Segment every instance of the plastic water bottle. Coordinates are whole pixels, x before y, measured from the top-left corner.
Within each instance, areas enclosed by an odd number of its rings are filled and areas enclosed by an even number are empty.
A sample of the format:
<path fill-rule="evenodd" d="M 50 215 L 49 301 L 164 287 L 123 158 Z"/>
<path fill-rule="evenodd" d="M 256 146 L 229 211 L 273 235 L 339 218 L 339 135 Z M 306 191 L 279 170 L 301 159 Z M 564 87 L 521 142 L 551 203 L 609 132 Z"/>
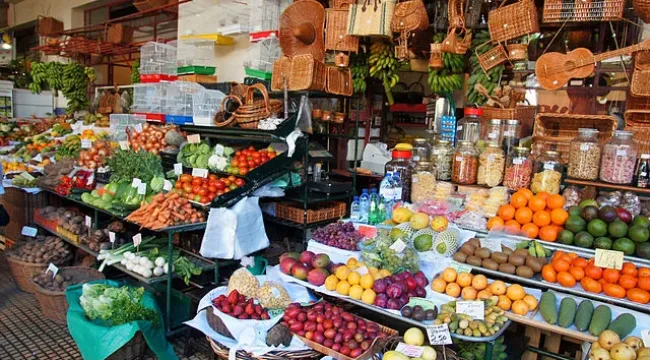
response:
<path fill-rule="evenodd" d="M 369 217 L 369 204 L 370 196 L 368 192 L 368 189 L 363 189 L 361 194 L 359 198 L 360 212 L 360 219 L 362 223 L 368 223 Z"/>
<path fill-rule="evenodd" d="M 392 217 L 392 212 L 394 197 L 395 197 L 393 181 L 393 172 L 386 172 L 385 178 L 381 181 L 380 186 L 379 194 L 382 198 L 383 207 L 384 207 L 385 216 L 388 218 Z"/>
<path fill-rule="evenodd" d="M 361 211 L 360 207 L 359 196 L 354 196 L 353 199 L 353 203 L 352 201 L 351 208 L 350 217 L 353 222 L 359 222 L 361 219 Z"/>
<path fill-rule="evenodd" d="M 378 223 L 380 199 L 376 188 L 372 188 L 369 203 L 369 224 L 373 225 Z"/>
<path fill-rule="evenodd" d="M 398 173 L 394 173 L 392 179 L 393 193 L 394 191 L 393 203 L 396 204 L 402 201 L 403 186 L 403 182 L 401 181 L 400 174 Z"/>

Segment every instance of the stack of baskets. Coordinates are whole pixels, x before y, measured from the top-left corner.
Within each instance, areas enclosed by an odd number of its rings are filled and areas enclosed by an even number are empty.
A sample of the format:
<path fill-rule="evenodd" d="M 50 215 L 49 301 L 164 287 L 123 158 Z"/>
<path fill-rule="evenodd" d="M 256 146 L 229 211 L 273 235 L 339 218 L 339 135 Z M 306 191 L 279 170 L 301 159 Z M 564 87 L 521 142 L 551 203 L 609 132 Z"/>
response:
<path fill-rule="evenodd" d="M 249 129 L 257 129 L 260 121 L 274 115 L 280 114 L 283 109 L 282 101 L 278 99 L 270 99 L 266 87 L 260 83 L 249 85 L 234 84 L 231 89 L 230 94 L 223 99 L 221 109 L 214 117 L 214 125 L 218 127 L 223 127 L 230 126 L 235 120 L 240 128 Z M 263 96 L 260 100 L 255 98 L 256 90 Z"/>
<path fill-rule="evenodd" d="M 22 291 L 30 293 L 35 293 L 36 290 L 32 281 L 34 276 L 45 271 L 49 264 L 45 263 L 33 263 L 22 261 L 12 256 L 12 254 L 8 252 L 6 259 L 11 273 L 19 289 Z M 73 259 L 71 254 L 55 265 L 64 265 L 68 263 Z"/>

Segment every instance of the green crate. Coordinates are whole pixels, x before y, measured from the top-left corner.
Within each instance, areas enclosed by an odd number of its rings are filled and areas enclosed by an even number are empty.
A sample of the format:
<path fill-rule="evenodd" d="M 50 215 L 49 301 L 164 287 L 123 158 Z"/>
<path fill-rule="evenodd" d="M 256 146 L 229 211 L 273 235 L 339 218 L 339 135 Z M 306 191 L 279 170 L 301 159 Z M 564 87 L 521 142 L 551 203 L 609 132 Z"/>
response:
<path fill-rule="evenodd" d="M 216 69 L 215 67 L 205 66 L 184 66 L 182 67 L 178 67 L 177 70 L 178 75 L 190 74 L 205 75 L 212 75 L 215 73 Z"/>
<path fill-rule="evenodd" d="M 272 76 L 272 73 L 259 70 L 251 68 L 245 68 L 245 72 L 247 76 L 258 78 L 264 80 L 271 80 Z"/>

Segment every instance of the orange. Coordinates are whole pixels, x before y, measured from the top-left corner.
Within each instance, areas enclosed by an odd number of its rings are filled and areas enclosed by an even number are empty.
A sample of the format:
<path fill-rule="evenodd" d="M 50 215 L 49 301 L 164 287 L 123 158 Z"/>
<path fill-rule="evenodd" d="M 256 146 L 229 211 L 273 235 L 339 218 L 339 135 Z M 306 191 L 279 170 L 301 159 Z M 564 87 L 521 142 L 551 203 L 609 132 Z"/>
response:
<path fill-rule="evenodd" d="M 573 288 L 576 284 L 576 279 L 570 273 L 562 271 L 563 272 L 558 272 L 558 283 L 559 283 L 563 286 L 569 288 Z"/>
<path fill-rule="evenodd" d="M 560 258 L 567 253 L 563 252 L 565 251 L 560 250 L 556 250 L 553 254 L 551 261 L 553 261 L 558 258 Z"/>
<path fill-rule="evenodd" d="M 515 213 L 515 219 L 518 223 L 523 225 L 531 222 L 533 217 L 533 212 L 530 208 L 526 207 L 521 207 L 523 208 L 518 208 Z"/>
<path fill-rule="evenodd" d="M 500 206 L 500 207 L 498 211 L 498 216 L 502 218 L 505 222 L 514 218 L 516 209 L 512 206 L 507 204 Z"/>
<path fill-rule="evenodd" d="M 555 225 L 561 226 L 564 225 L 569 216 L 568 212 L 565 210 L 561 208 L 556 208 L 558 209 L 553 209 L 551 212 L 551 222 Z"/>
<path fill-rule="evenodd" d="M 528 207 L 535 212 L 543 210 L 546 208 L 546 202 L 543 198 L 538 195 L 534 195 L 530 200 L 528 204 Z"/>
<path fill-rule="evenodd" d="M 505 222 L 504 227 L 508 229 L 509 230 L 519 230 L 521 226 L 516 220 L 509 220 Z"/>
<path fill-rule="evenodd" d="M 540 228 L 538 237 L 542 240 L 553 242 L 557 239 L 558 231 L 556 227 L 550 225 L 548 226 L 544 226 Z"/>
<path fill-rule="evenodd" d="M 533 192 L 530 189 L 526 188 L 522 188 L 518 190 L 517 189 L 517 193 L 521 193 L 522 194 L 526 197 L 528 201 L 534 196 Z"/>
<path fill-rule="evenodd" d="M 564 197 L 558 194 L 554 194 L 549 196 L 546 200 L 547 200 L 547 207 L 550 209 L 560 209 L 564 206 L 565 202 Z"/>
<path fill-rule="evenodd" d="M 640 276 L 650 276 L 650 268 L 644 267 L 640 267 L 639 269 L 638 267 L 638 271 L 637 275 Z"/>
<path fill-rule="evenodd" d="M 580 267 L 572 266 L 569 271 L 569 272 L 576 280 L 580 281 L 585 275 L 584 269 Z"/>
<path fill-rule="evenodd" d="M 602 269 L 593 265 L 588 265 L 585 269 L 585 275 L 590 278 L 596 280 L 597 280 L 601 279 L 602 275 Z"/>
<path fill-rule="evenodd" d="M 490 218 L 487 223 L 487 229 L 490 230 L 499 228 L 504 226 L 504 220 L 501 218 L 497 216 L 493 216 L 495 217 Z"/>
<path fill-rule="evenodd" d="M 470 286 L 463 288 L 461 292 L 461 296 L 463 300 L 475 300 L 477 296 L 478 291 L 472 287 Z"/>
<path fill-rule="evenodd" d="M 563 259 L 557 259 L 552 262 L 553 269 L 557 272 L 568 272 L 570 268 L 570 263 Z"/>
<path fill-rule="evenodd" d="M 537 309 L 538 301 L 534 296 L 530 295 L 526 295 L 523 299 L 523 300 L 528 306 L 530 311 Z"/>
<path fill-rule="evenodd" d="M 624 274 L 622 275 L 621 275 L 618 281 L 618 285 L 619 285 L 625 289 L 631 289 L 637 286 L 638 279 L 632 275 Z"/>
<path fill-rule="evenodd" d="M 606 282 L 611 284 L 615 284 L 619 281 L 620 274 L 618 270 L 608 268 L 603 270 L 602 277 Z"/>
<path fill-rule="evenodd" d="M 574 252 L 569 252 L 567 255 L 569 259 L 566 261 L 569 261 L 571 264 L 575 259 L 579 258 L 578 254 Z"/>
<path fill-rule="evenodd" d="M 509 311 L 511 307 L 512 303 L 512 301 L 508 297 L 504 295 L 501 295 L 498 297 L 497 306 L 506 311 Z"/>
<path fill-rule="evenodd" d="M 455 269 L 451 268 L 446 268 L 441 275 L 441 277 L 444 281 L 448 283 L 455 282 L 457 277 L 457 273 Z"/>
<path fill-rule="evenodd" d="M 551 194 L 547 192 L 543 191 L 536 193 L 536 196 L 538 196 L 545 200 L 545 201 L 549 198 Z"/>
<path fill-rule="evenodd" d="M 525 297 L 526 293 L 524 289 L 521 285 L 517 284 L 513 284 L 508 287 L 506 294 L 506 296 L 510 299 L 514 301 L 523 299 Z"/>
<path fill-rule="evenodd" d="M 542 211 L 537 211 L 533 216 L 533 223 L 539 227 L 543 227 L 551 224 L 551 218 L 550 213 L 544 210 L 540 210 Z"/>
<path fill-rule="evenodd" d="M 592 293 L 598 293 L 602 292 L 602 286 L 599 282 L 588 277 L 584 277 L 580 282 L 584 290 L 585 290 Z"/>
<path fill-rule="evenodd" d="M 492 283 L 488 287 L 491 293 L 495 295 L 504 295 L 506 292 L 507 287 L 505 283 L 501 280 L 497 280 Z"/>
<path fill-rule="evenodd" d="M 510 201 L 510 205 L 512 205 L 515 209 L 519 209 L 524 207 L 526 206 L 528 202 L 528 198 L 522 193 L 516 192 L 511 196 Z"/>
<path fill-rule="evenodd" d="M 524 231 L 529 238 L 533 239 L 537 238 L 539 231 L 539 230 L 538 226 L 532 223 L 527 223 L 521 227 L 521 230 Z"/>
<path fill-rule="evenodd" d="M 573 260 L 572 265 L 574 267 L 586 268 L 588 265 L 588 263 L 586 259 L 582 258 L 577 258 Z"/>
<path fill-rule="evenodd" d="M 529 311 L 530 310 L 527 303 L 525 301 L 521 300 L 517 300 L 512 303 L 511 310 L 514 314 L 521 315 L 526 315 Z"/>
<path fill-rule="evenodd" d="M 456 279 L 456 283 L 462 288 L 470 286 L 472 282 L 473 277 L 472 274 L 466 272 L 463 272 L 459 273 Z"/>
<path fill-rule="evenodd" d="M 456 283 L 448 283 L 445 289 L 445 293 L 450 296 L 456 298 L 461 295 L 461 287 Z"/>
<path fill-rule="evenodd" d="M 447 283 L 441 278 L 438 278 L 434 279 L 431 285 L 431 289 L 436 292 L 440 293 L 444 293 L 446 291 Z"/>
<path fill-rule="evenodd" d="M 553 283 L 557 282 L 557 272 L 556 272 L 551 264 L 547 264 L 542 267 L 542 277 L 545 281 Z"/>
<path fill-rule="evenodd" d="M 486 299 L 490 299 L 493 295 L 488 288 L 483 290 L 479 291 L 476 297 L 477 299 L 481 300 Z"/>
<path fill-rule="evenodd" d="M 642 289 L 647 291 L 650 290 L 650 276 L 640 276 L 638 279 L 638 287 Z"/>
<path fill-rule="evenodd" d="M 645 304 L 649 302 L 650 302 L 650 293 L 644 290 L 636 288 L 632 288 L 634 289 L 629 289 L 626 294 L 628 298 L 632 301 L 639 303 Z"/>
<path fill-rule="evenodd" d="M 475 275 L 472 280 L 472 287 L 479 291 L 482 290 L 486 289 L 488 285 L 487 280 L 487 279 L 484 275 L 480 274 L 479 275 Z"/>
<path fill-rule="evenodd" d="M 604 285 L 603 288 L 604 293 L 609 296 L 616 298 L 624 298 L 626 295 L 626 290 L 622 287 L 616 284 L 612 284 L 610 283 Z"/>
<path fill-rule="evenodd" d="M 638 270 L 636 266 L 633 263 L 629 262 L 625 262 L 622 267 L 621 272 L 623 274 L 630 275 L 636 277 L 638 274 Z"/>

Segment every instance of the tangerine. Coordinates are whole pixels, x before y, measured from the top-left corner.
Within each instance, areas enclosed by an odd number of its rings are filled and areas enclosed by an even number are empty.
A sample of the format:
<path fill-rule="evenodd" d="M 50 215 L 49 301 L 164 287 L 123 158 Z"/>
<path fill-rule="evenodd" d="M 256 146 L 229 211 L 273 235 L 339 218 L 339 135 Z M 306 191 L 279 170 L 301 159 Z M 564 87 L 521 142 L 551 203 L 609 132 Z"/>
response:
<path fill-rule="evenodd" d="M 623 274 L 630 275 L 636 277 L 638 274 L 638 270 L 636 266 L 633 263 L 629 262 L 625 262 L 622 267 L 621 272 Z"/>
<path fill-rule="evenodd" d="M 445 269 L 441 275 L 441 277 L 444 281 L 448 283 L 455 282 L 457 277 L 457 273 L 455 269 L 449 267 Z"/>
<path fill-rule="evenodd" d="M 530 189 L 526 188 L 522 188 L 518 190 L 517 189 L 517 193 L 521 193 L 526 197 L 528 201 L 534 196 L 533 192 Z"/>
<path fill-rule="evenodd" d="M 624 288 L 619 285 L 610 283 L 603 285 L 603 290 L 606 295 L 616 298 L 623 298 L 625 297 L 627 292 Z"/>
<path fill-rule="evenodd" d="M 500 206 L 498 212 L 498 216 L 502 218 L 502 220 L 506 221 L 510 220 L 514 218 L 516 209 L 511 205 L 507 204 Z"/>
<path fill-rule="evenodd" d="M 539 231 L 539 230 L 538 226 L 532 223 L 526 223 L 528 224 L 524 224 L 521 228 L 522 232 L 523 230 L 529 238 L 533 239 L 537 238 Z"/>
<path fill-rule="evenodd" d="M 617 270 L 608 268 L 603 270 L 602 277 L 606 282 L 612 284 L 616 284 L 618 281 L 620 276 L 620 272 Z"/>
<path fill-rule="evenodd" d="M 516 209 L 525 208 L 528 202 L 528 198 L 522 193 L 516 192 L 511 196 L 510 201 L 510 205 L 511 205 Z"/>
<path fill-rule="evenodd" d="M 507 288 L 506 284 L 502 281 L 501 280 L 497 280 L 492 283 L 488 287 L 490 291 L 493 295 L 504 295 L 506 292 Z"/>
<path fill-rule="evenodd" d="M 641 276 L 638 278 L 638 282 L 637 285 L 640 289 L 648 291 L 650 291 L 650 276 Z"/>
<path fill-rule="evenodd" d="M 564 225 L 569 216 L 568 212 L 565 210 L 561 208 L 556 208 L 558 209 L 553 209 L 551 212 L 551 222 L 555 225 L 561 226 Z"/>
<path fill-rule="evenodd" d="M 459 273 L 456 279 L 456 283 L 462 288 L 470 286 L 472 282 L 473 277 L 471 273 L 466 272 L 463 272 Z"/>
<path fill-rule="evenodd" d="M 573 288 L 576 284 L 576 280 L 573 275 L 572 276 L 569 272 L 561 271 L 563 272 L 558 272 L 558 283 L 565 287 L 569 288 Z"/>
<path fill-rule="evenodd" d="M 565 201 L 562 195 L 556 194 L 554 194 L 549 196 L 546 200 L 547 206 L 550 209 L 560 209 L 564 206 L 565 202 Z"/>
<path fill-rule="evenodd" d="M 461 292 L 461 296 L 463 300 L 475 300 L 477 297 L 478 291 L 469 285 L 468 287 L 463 288 Z"/>
<path fill-rule="evenodd" d="M 546 208 L 546 202 L 543 198 L 538 195 L 535 195 L 529 200 L 528 207 L 535 212 L 543 210 Z"/>
<path fill-rule="evenodd" d="M 551 260 L 552 261 L 556 259 L 556 258 L 560 258 L 562 256 L 566 254 L 565 252 L 561 250 L 558 250 L 554 252 L 552 257 Z"/>
<path fill-rule="evenodd" d="M 639 270 L 638 271 L 637 276 L 650 276 L 650 268 L 645 267 L 641 267 L 637 269 Z"/>
<path fill-rule="evenodd" d="M 628 298 L 632 301 L 639 303 L 645 304 L 649 302 L 650 302 L 650 293 L 647 291 L 637 288 L 634 288 L 627 290 L 626 294 Z"/>
<path fill-rule="evenodd" d="M 533 223 L 539 227 L 542 227 L 547 226 L 551 224 L 551 216 L 549 212 L 544 210 L 542 210 L 534 213 L 533 218 L 532 216 Z"/>
<path fill-rule="evenodd" d="M 556 272 L 551 264 L 547 264 L 542 267 L 542 272 L 541 270 L 542 277 L 545 281 L 553 283 L 557 282 L 557 272 Z"/>
<path fill-rule="evenodd" d="M 490 218 L 487 223 L 487 229 L 490 230 L 499 228 L 504 226 L 504 220 L 498 216 L 493 216 L 495 217 Z"/>
<path fill-rule="evenodd" d="M 570 262 L 567 261 L 561 258 L 560 258 L 553 261 L 552 264 L 554 270 L 559 273 L 560 272 L 568 272 L 570 268 Z"/>
<path fill-rule="evenodd" d="M 514 300 L 514 301 L 523 299 L 525 297 L 526 293 L 524 289 L 521 285 L 517 284 L 511 284 L 507 289 L 506 295 L 509 299 Z"/>
<path fill-rule="evenodd" d="M 538 301 L 534 296 L 530 295 L 526 295 L 523 299 L 524 303 L 525 301 L 531 311 L 536 309 L 538 304 Z"/>
<path fill-rule="evenodd" d="M 584 277 L 580 282 L 584 290 L 593 293 L 598 293 L 602 292 L 602 285 L 597 281 L 588 277 Z"/>
<path fill-rule="evenodd" d="M 461 287 L 456 283 L 448 283 L 445 289 L 445 293 L 450 296 L 456 298 L 460 296 L 461 292 Z"/>
<path fill-rule="evenodd" d="M 473 278 L 471 284 L 471 286 L 477 290 L 483 290 L 487 288 L 488 284 L 487 279 L 484 275 L 480 274 L 473 276 Z"/>
<path fill-rule="evenodd" d="M 444 293 L 446 290 L 447 284 L 441 277 L 434 279 L 431 285 L 431 289 L 436 292 L 440 293 Z"/>
<path fill-rule="evenodd" d="M 576 280 L 580 281 L 585 275 L 584 269 L 580 267 L 572 266 L 569 271 L 569 272 Z"/>
<path fill-rule="evenodd" d="M 490 299 L 493 295 L 489 289 L 485 289 L 480 291 L 479 291 L 476 297 L 477 299 L 481 300 L 486 299 Z"/>
<path fill-rule="evenodd" d="M 622 274 L 618 280 L 618 284 L 626 290 L 634 288 L 637 286 L 638 280 L 637 278 L 631 275 L 626 274 Z"/>
<path fill-rule="evenodd" d="M 533 213 L 531 209 L 527 207 L 521 207 L 516 210 L 515 215 L 515 220 L 522 225 L 527 224 L 531 222 L 533 217 Z"/>
<path fill-rule="evenodd" d="M 578 257 L 579 258 L 574 259 L 572 263 L 572 266 L 581 268 L 585 269 L 588 265 L 588 263 L 586 259 Z"/>
<path fill-rule="evenodd" d="M 497 306 L 506 311 L 509 311 L 511 307 L 512 303 L 512 302 L 509 297 L 508 297 L 504 295 L 501 295 L 498 297 Z"/>
<path fill-rule="evenodd" d="M 511 311 L 515 314 L 520 315 L 525 315 L 529 312 L 529 308 L 527 303 L 525 301 L 521 300 L 518 300 L 514 301 L 511 307 Z"/>
<path fill-rule="evenodd" d="M 557 239 L 558 233 L 558 229 L 555 227 L 551 225 L 546 225 L 548 226 L 542 226 L 539 230 L 539 238 L 546 241 L 553 242 Z"/>
<path fill-rule="evenodd" d="M 536 196 L 538 196 L 545 200 L 545 201 L 549 198 L 551 194 L 547 192 L 543 191 L 536 193 Z"/>
<path fill-rule="evenodd" d="M 522 227 L 521 226 L 516 220 L 509 220 L 505 222 L 504 226 L 507 230 L 514 231 L 518 230 Z"/>
<path fill-rule="evenodd" d="M 602 275 L 602 269 L 593 265 L 588 265 L 585 269 L 585 275 L 590 278 L 596 280 L 597 280 L 601 279 Z"/>

